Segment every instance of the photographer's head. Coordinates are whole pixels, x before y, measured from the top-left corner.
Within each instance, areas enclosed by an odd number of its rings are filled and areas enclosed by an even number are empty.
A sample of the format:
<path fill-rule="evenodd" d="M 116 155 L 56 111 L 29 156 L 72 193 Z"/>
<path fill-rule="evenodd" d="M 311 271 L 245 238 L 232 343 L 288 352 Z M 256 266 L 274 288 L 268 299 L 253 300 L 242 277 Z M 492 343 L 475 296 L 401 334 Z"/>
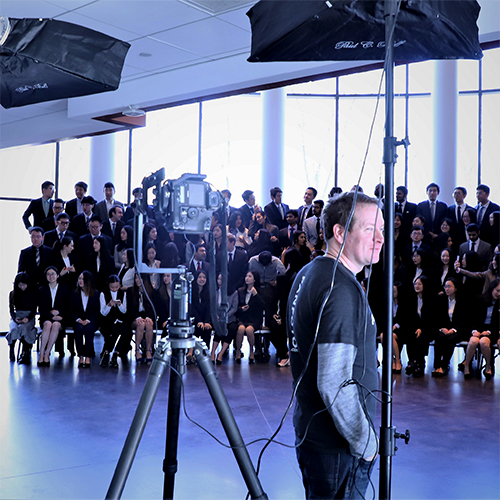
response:
<path fill-rule="evenodd" d="M 345 229 L 352 209 L 355 193 L 349 192 L 329 201 L 323 211 L 325 237 L 328 245 L 327 256 L 335 258 L 339 255 L 339 252 L 345 238 L 346 242 L 340 260 L 345 266 L 355 273 L 359 272 L 366 265 L 378 262 L 380 251 L 384 241 L 384 220 L 377 200 L 361 193 L 357 193 L 355 210 L 346 235 Z"/>

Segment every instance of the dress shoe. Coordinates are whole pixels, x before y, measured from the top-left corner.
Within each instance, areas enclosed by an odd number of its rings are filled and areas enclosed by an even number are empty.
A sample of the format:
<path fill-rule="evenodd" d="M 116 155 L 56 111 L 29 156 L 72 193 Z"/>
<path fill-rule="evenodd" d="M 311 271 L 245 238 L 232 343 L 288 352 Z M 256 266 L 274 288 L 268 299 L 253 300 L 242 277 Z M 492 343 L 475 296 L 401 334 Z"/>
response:
<path fill-rule="evenodd" d="M 222 365 L 222 360 L 219 360 L 217 357 L 216 361 L 216 365 Z"/>
<path fill-rule="evenodd" d="M 19 364 L 30 365 L 31 363 L 31 352 L 23 352 L 19 360 Z"/>
<path fill-rule="evenodd" d="M 110 363 L 110 366 L 113 368 L 118 368 L 118 362 L 117 360 L 118 356 L 116 352 L 115 351 L 112 355 Z"/>
<path fill-rule="evenodd" d="M 470 373 L 464 373 L 464 379 L 468 380 L 473 378 L 473 374 L 469 372 Z"/>
<path fill-rule="evenodd" d="M 236 364 L 241 364 L 241 357 L 238 357 L 236 358 L 235 359 Z"/>
<path fill-rule="evenodd" d="M 10 345 L 9 354 L 9 358 L 11 362 L 15 362 L 16 358 L 15 353 L 15 341 L 14 343 Z"/>
<path fill-rule="evenodd" d="M 249 364 L 253 364 L 255 361 L 255 359 L 253 358 L 249 358 Z"/>
<path fill-rule="evenodd" d="M 101 356 L 100 366 L 103 367 L 107 367 L 109 363 L 110 359 L 109 352 L 105 351 L 104 351 Z"/>
<path fill-rule="evenodd" d="M 486 372 L 484 369 L 483 374 L 486 380 L 490 380 L 492 377 L 492 373 L 490 372 Z"/>

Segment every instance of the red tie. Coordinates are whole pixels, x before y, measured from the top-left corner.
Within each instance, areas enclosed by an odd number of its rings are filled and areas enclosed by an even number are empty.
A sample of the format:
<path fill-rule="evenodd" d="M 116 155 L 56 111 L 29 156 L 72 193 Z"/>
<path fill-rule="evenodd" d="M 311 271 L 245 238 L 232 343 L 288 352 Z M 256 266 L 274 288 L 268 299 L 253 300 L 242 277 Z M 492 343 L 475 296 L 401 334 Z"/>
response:
<path fill-rule="evenodd" d="M 201 271 L 201 264 L 199 261 L 197 264 L 197 271 Z"/>

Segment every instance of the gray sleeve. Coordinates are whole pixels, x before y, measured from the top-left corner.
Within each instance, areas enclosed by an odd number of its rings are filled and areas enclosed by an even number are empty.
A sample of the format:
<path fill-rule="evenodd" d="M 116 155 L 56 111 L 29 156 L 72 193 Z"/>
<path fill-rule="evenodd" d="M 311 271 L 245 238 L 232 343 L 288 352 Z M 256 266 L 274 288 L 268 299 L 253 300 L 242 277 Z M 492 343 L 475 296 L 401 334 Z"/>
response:
<path fill-rule="evenodd" d="M 335 343 L 319 343 L 318 348 L 318 372 L 317 379 L 318 389 L 325 405 L 333 419 L 338 432 L 346 439 L 349 444 L 351 454 L 356 457 L 369 458 L 375 456 L 378 450 L 376 433 L 372 428 L 363 409 L 357 384 L 350 384 L 340 388 L 343 383 L 352 378 L 352 371 L 357 350 L 355 346 L 349 344 Z"/>

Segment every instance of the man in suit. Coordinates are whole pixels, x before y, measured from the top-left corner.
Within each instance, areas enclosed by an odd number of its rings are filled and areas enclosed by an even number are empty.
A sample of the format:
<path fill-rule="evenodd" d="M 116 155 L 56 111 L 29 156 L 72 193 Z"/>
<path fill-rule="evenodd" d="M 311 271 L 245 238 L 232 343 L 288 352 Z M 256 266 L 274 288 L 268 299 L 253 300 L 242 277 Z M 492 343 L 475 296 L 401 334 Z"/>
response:
<path fill-rule="evenodd" d="M 69 224 L 70 223 L 69 216 L 65 213 L 60 213 L 56 218 L 56 229 L 49 231 L 45 233 L 44 244 L 49 247 L 53 248 L 56 241 L 60 241 L 63 237 L 67 237 L 71 238 L 76 245 L 78 241 L 78 235 L 68 230 Z"/>
<path fill-rule="evenodd" d="M 261 210 L 256 203 L 254 192 L 250 190 L 245 190 L 242 195 L 243 201 L 246 203 L 239 208 L 242 218 L 246 228 L 249 228 L 254 214 L 257 209 Z"/>
<path fill-rule="evenodd" d="M 395 212 L 402 214 L 402 225 L 400 231 L 404 240 L 408 239 L 410 235 L 414 217 L 417 215 L 417 204 L 407 201 L 408 189 L 404 186 L 398 186 L 396 189 L 396 195 Z"/>
<path fill-rule="evenodd" d="M 103 190 L 105 198 L 101 201 L 95 205 L 94 212 L 95 214 L 100 216 L 103 221 L 108 219 L 109 210 L 114 206 L 120 206 L 124 211 L 124 207 L 123 203 L 114 199 L 115 191 L 114 184 L 110 182 L 106 182 Z"/>
<path fill-rule="evenodd" d="M 192 258 L 188 263 L 184 264 L 187 268 L 188 272 L 194 273 L 197 271 L 202 270 L 208 272 L 210 264 L 206 262 L 207 256 L 207 251 L 205 245 L 202 243 L 198 243 L 195 247 L 195 252 Z"/>
<path fill-rule="evenodd" d="M 442 220 L 446 217 L 448 208 L 445 203 L 437 200 L 440 190 L 439 186 L 434 183 L 430 183 L 426 189 L 428 200 L 420 202 L 417 206 L 417 214 L 422 214 L 425 218 L 425 227 L 428 231 L 428 233 L 432 239 L 438 236 L 441 232 L 440 228 Z"/>
<path fill-rule="evenodd" d="M 66 205 L 66 212 L 69 216 L 71 221 L 76 215 L 83 213 L 82 200 L 86 195 L 88 187 L 87 183 L 80 181 L 74 185 L 75 193 L 76 197 L 73 199 L 68 201 Z"/>
<path fill-rule="evenodd" d="M 55 198 L 54 202 L 52 207 L 54 215 L 51 217 L 46 218 L 43 222 L 42 227 L 46 233 L 56 228 L 56 217 L 64 211 L 64 201 L 60 198 Z"/>
<path fill-rule="evenodd" d="M 89 226 L 91 219 L 94 214 L 93 211 L 96 201 L 92 196 L 85 196 L 82 201 L 83 212 L 75 216 L 71 221 L 70 229 L 80 237 L 84 235 L 89 233 Z"/>
<path fill-rule="evenodd" d="M 113 206 L 109 211 L 109 217 L 103 222 L 102 233 L 112 238 L 113 242 L 113 246 L 117 244 L 121 241 L 121 237 L 120 233 L 125 224 L 122 222 L 123 212 L 124 214 L 122 207 L 118 206 Z"/>
<path fill-rule="evenodd" d="M 54 194 L 54 183 L 50 181 L 45 181 L 41 186 L 42 194 L 41 198 L 31 200 L 29 205 L 22 217 L 25 226 L 28 230 L 32 227 L 42 227 L 44 220 L 53 216 L 53 202 L 52 198 Z M 30 222 L 30 216 L 33 216 L 33 223 Z"/>
<path fill-rule="evenodd" d="M 308 187 L 305 192 L 304 197 L 304 205 L 298 208 L 298 225 L 300 229 L 302 229 L 304 221 L 308 218 L 313 216 L 312 205 L 313 201 L 317 195 L 317 190 L 312 187 Z"/>
<path fill-rule="evenodd" d="M 238 210 L 236 207 L 230 206 L 230 200 L 232 195 L 230 191 L 227 189 L 223 189 L 225 190 L 221 190 L 221 194 L 225 197 L 226 203 L 226 225 L 229 220 L 229 218 L 234 212 Z M 219 221 L 223 221 L 223 207 L 222 207 L 217 211 L 219 215 Z"/>
<path fill-rule="evenodd" d="M 467 228 L 467 232 L 469 237 L 468 241 L 461 244 L 459 250 L 459 259 L 461 263 L 464 254 L 468 251 L 473 251 L 477 253 L 481 262 L 481 270 L 483 271 L 487 270 L 488 266 L 492 260 L 493 252 L 492 246 L 479 238 L 480 232 L 479 224 L 471 223 Z"/>
<path fill-rule="evenodd" d="M 402 256 L 403 262 L 407 268 L 411 269 L 414 265 L 412 259 L 413 253 L 417 250 L 425 251 L 429 258 L 432 254 L 432 250 L 430 246 L 422 243 L 424 236 L 424 232 L 422 226 L 413 226 L 410 236 L 411 240 L 411 243 L 403 247 L 403 251 Z"/>
<path fill-rule="evenodd" d="M 109 251 L 112 255 L 113 247 L 113 241 L 109 236 L 102 234 L 102 221 L 100 217 L 96 215 L 93 215 L 90 220 L 89 225 L 89 233 L 82 236 L 78 239 L 77 253 L 78 261 L 78 269 L 86 269 L 86 262 L 93 250 L 93 243 L 95 238 L 102 236 L 105 240 Z"/>
<path fill-rule="evenodd" d="M 286 218 L 288 225 L 287 227 L 279 231 L 279 239 L 281 250 L 287 248 L 293 245 L 293 233 L 299 228 L 297 223 L 298 219 L 298 210 L 292 209 L 288 211 Z"/>
<path fill-rule="evenodd" d="M 288 205 L 282 203 L 282 191 L 279 187 L 275 187 L 270 190 L 270 195 L 272 199 L 271 203 L 270 203 L 264 207 L 264 211 L 266 215 L 268 222 L 278 227 L 279 231 L 280 230 L 288 226 L 286 219 L 286 215 L 289 209 Z"/>
<path fill-rule="evenodd" d="M 268 222 L 265 212 L 261 209 L 257 209 L 255 213 L 249 227 L 248 235 L 253 239 L 255 239 L 255 234 L 261 229 L 266 229 L 270 234 L 270 240 L 273 247 L 273 255 L 280 255 L 279 231 L 277 226 Z"/>
<path fill-rule="evenodd" d="M 491 233 L 491 227 L 489 223 L 489 217 L 492 212 L 500 211 L 499 205 L 490 201 L 489 199 L 490 187 L 484 184 L 480 184 L 476 189 L 476 195 L 478 202 L 476 206 L 477 218 L 477 223 L 480 229 L 483 240 L 489 242 L 493 240 Z"/>
<path fill-rule="evenodd" d="M 447 216 L 452 222 L 452 239 L 454 243 L 461 243 L 465 241 L 465 227 L 462 218 L 465 211 L 471 208 L 465 201 L 467 194 L 466 187 L 458 186 L 453 190 L 453 195 L 455 202 L 454 204 L 448 206 Z"/>
<path fill-rule="evenodd" d="M 122 219 L 125 225 L 134 225 L 134 217 L 136 208 L 140 203 L 142 199 L 143 195 L 143 191 L 141 187 L 137 187 L 133 189 L 132 193 L 134 200 L 126 209 L 124 215 Z M 147 217 L 145 217 L 145 222 L 147 222 L 156 225 L 156 221 L 153 206 L 148 204 L 147 211 Z"/>
<path fill-rule="evenodd" d="M 227 250 L 228 272 L 228 295 L 230 295 L 245 284 L 244 280 L 248 270 L 248 257 L 246 251 L 235 247 L 236 240 L 235 236 L 230 233 L 227 236 Z M 222 254 L 220 251 L 216 256 L 217 276 L 220 272 L 222 263 Z"/>
<path fill-rule="evenodd" d="M 26 272 L 30 278 L 38 287 L 46 283 L 44 273 L 45 269 L 53 263 L 53 250 L 43 244 L 44 242 L 44 230 L 40 227 L 35 226 L 30 229 L 30 234 L 32 245 L 22 250 L 21 250 L 18 263 L 18 272 Z"/>
<path fill-rule="evenodd" d="M 322 220 L 321 219 L 321 215 L 324 205 L 323 200 L 315 200 L 313 203 L 313 217 L 308 218 L 304 222 L 303 228 L 306 238 L 306 243 L 308 247 L 311 251 L 315 251 L 315 246 L 318 242 L 320 229 L 323 228 Z"/>

